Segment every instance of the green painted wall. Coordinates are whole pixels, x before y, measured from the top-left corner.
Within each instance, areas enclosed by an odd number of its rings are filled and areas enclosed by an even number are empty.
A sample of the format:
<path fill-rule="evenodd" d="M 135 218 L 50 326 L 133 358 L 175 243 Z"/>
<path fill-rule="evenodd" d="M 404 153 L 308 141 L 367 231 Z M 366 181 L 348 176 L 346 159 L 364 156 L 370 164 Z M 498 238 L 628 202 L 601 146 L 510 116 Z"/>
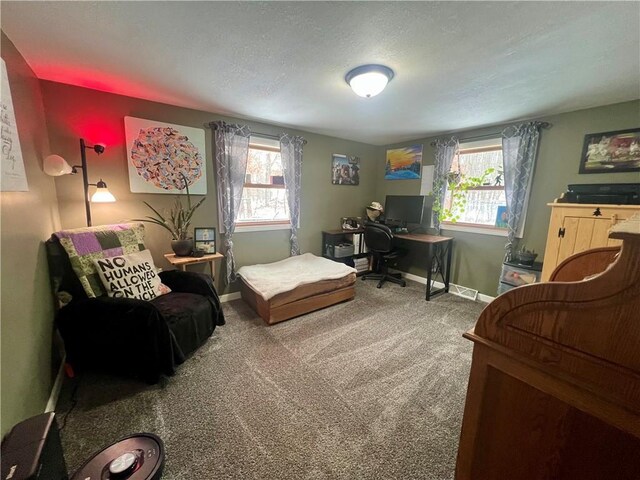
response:
<path fill-rule="evenodd" d="M 321 254 L 321 230 L 339 228 L 341 216 L 363 216 L 364 208 L 373 198 L 377 168 L 378 147 L 340 139 L 183 108 L 51 82 L 42 81 L 42 87 L 52 151 L 63 156 L 71 163 L 79 162 L 79 137 L 91 143 L 106 143 L 107 151 L 99 157 L 88 151 L 90 182 L 103 178 L 118 201 L 114 204 L 97 204 L 92 207 L 94 224 L 109 224 L 147 215 L 143 200 L 161 208 L 167 208 L 173 203 L 173 196 L 158 194 L 131 194 L 129 188 L 124 133 L 124 115 L 201 128 L 206 123 L 219 119 L 248 124 L 253 131 L 270 134 L 286 132 L 304 136 L 308 142 L 304 149 L 302 184 L 301 224 L 298 234 L 301 251 Z M 234 252 L 238 265 L 270 262 L 286 258 L 289 254 L 289 230 L 235 233 L 234 238 Z M 81 180 L 72 176 L 56 177 L 61 220 L 64 229 L 85 226 L 82 186 Z M 217 204 L 211 130 L 206 129 L 208 194 L 206 201 L 194 217 L 193 226 L 218 226 Z M 361 158 L 360 186 L 331 185 L 331 153 L 355 155 Z M 159 227 L 147 225 L 147 243 L 158 266 L 169 267 L 162 254 L 170 251 L 170 235 Z M 225 290 L 218 281 L 219 291 L 227 293 L 238 289 L 233 285 Z"/>
<path fill-rule="evenodd" d="M 2 33 L 1 52 L 6 64 L 21 146 L 29 188 L 28 192 L 0 192 L 0 303 L 1 371 L 0 394 L 1 399 L 0 420 L 0 435 L 4 435 L 15 423 L 44 411 L 49 395 L 56 364 L 52 365 L 53 300 L 50 287 L 46 257 L 43 242 L 60 226 L 54 181 L 42 172 L 42 159 L 50 153 L 39 81 L 9 39 Z"/>
<path fill-rule="evenodd" d="M 578 174 L 579 162 L 585 134 L 640 127 L 640 101 L 628 102 L 539 118 L 552 124 L 551 128 L 542 131 L 538 159 L 534 176 L 525 231 L 521 243 L 539 253 L 539 260 L 543 258 L 550 215 L 550 210 L 547 205 L 565 191 L 568 184 L 579 183 L 617 183 L 640 182 L 640 173 Z M 443 235 L 455 237 L 452 279 L 454 283 L 476 289 L 487 295 L 495 296 L 504 252 L 505 239 L 501 237 L 447 230 L 443 230 Z M 419 194 L 420 180 L 396 181 L 384 180 L 385 150 L 391 148 L 419 143 L 424 145 L 423 163 L 431 166 L 434 162 L 434 150 L 430 144 L 435 138 L 431 137 L 380 148 L 378 154 L 378 167 L 375 189 L 375 198 L 382 203 L 387 194 Z M 412 252 L 399 266 L 403 270 L 422 276 L 426 276 L 426 270 L 423 266 L 425 253 L 422 248 L 414 248 Z M 455 132 L 460 139 L 501 131 L 503 126 Z"/>

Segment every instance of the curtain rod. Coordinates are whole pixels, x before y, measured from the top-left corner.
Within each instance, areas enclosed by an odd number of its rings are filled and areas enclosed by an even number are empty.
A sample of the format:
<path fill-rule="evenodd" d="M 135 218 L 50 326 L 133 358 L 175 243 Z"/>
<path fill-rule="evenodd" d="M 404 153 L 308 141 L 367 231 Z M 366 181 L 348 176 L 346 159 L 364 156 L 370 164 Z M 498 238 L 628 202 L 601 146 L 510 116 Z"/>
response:
<path fill-rule="evenodd" d="M 251 134 L 272 139 L 279 140 L 280 140 L 280 136 L 278 135 L 269 134 L 258 132 L 251 131 Z M 205 124 L 205 128 L 210 128 L 214 130 L 217 130 L 218 126 L 209 123 Z M 307 140 L 303 138 L 303 144 L 307 145 Z"/>
<path fill-rule="evenodd" d="M 503 129 L 501 131 L 480 135 L 473 136 L 469 137 L 460 138 L 459 143 L 469 142 L 470 141 L 483 139 L 490 138 L 495 138 L 501 136 Z M 540 127 L 545 129 L 551 127 L 551 124 L 548 122 L 540 122 Z M 430 146 L 435 146 L 437 141 L 430 142 Z M 504 128 L 509 128 L 508 126 Z"/>

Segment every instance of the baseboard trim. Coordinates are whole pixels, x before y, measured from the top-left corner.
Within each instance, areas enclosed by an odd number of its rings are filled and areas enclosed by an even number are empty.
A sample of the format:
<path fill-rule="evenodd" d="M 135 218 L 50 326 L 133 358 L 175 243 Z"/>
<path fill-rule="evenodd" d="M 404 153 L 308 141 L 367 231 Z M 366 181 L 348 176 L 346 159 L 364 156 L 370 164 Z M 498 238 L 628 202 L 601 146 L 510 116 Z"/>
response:
<path fill-rule="evenodd" d="M 64 368 L 66 361 L 66 354 L 62 360 L 55 380 L 45 409 L 45 413 L 55 411 L 57 403 L 61 390 L 64 379 Z"/>
<path fill-rule="evenodd" d="M 424 277 L 404 272 L 400 272 L 404 278 L 409 280 L 414 281 L 421 284 L 426 285 L 427 281 L 426 277 Z M 477 299 L 481 302 L 488 303 L 494 300 L 496 298 L 491 296 L 479 293 Z M 437 288 L 443 288 L 444 284 L 435 280 L 434 285 Z M 458 286 L 464 288 L 469 288 L 471 287 Z M 449 292 L 458 296 L 455 292 Z M 452 283 L 451 285 L 456 285 Z M 466 298 L 465 296 L 461 298 Z"/>
<path fill-rule="evenodd" d="M 241 297 L 241 293 L 239 292 L 232 292 L 234 293 L 224 294 L 219 296 L 219 299 L 221 303 L 225 303 L 234 300 L 240 299 Z"/>

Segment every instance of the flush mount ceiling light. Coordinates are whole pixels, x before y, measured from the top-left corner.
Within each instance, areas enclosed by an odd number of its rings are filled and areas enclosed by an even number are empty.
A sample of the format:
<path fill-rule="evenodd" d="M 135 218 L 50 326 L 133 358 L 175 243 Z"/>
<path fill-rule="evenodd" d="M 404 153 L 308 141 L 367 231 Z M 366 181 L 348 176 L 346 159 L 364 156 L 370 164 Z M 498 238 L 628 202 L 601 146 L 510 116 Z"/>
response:
<path fill-rule="evenodd" d="M 348 72 L 345 77 L 345 81 L 349 84 L 354 92 L 359 96 L 369 98 L 377 95 L 383 91 L 387 84 L 394 76 L 394 72 L 388 66 L 371 64 L 357 67 Z"/>

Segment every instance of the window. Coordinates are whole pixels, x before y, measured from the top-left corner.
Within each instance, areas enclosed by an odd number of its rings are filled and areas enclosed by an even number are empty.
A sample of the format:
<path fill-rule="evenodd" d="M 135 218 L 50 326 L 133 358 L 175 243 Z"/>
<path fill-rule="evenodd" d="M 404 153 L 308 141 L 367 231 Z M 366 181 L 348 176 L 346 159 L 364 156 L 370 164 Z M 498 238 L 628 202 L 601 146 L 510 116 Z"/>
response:
<path fill-rule="evenodd" d="M 237 222 L 238 227 L 265 225 L 289 225 L 289 216 L 280 151 L 278 141 L 259 137 L 251 137 L 250 141 L 247 168 L 242 200 Z"/>
<path fill-rule="evenodd" d="M 506 230 L 506 218 L 502 218 L 506 212 L 506 200 L 504 187 L 502 149 L 500 138 L 487 141 L 461 144 L 459 152 L 452 163 L 444 204 L 444 224 L 448 227 L 455 225 L 462 227 L 477 227 L 487 229 L 497 229 Z"/>

